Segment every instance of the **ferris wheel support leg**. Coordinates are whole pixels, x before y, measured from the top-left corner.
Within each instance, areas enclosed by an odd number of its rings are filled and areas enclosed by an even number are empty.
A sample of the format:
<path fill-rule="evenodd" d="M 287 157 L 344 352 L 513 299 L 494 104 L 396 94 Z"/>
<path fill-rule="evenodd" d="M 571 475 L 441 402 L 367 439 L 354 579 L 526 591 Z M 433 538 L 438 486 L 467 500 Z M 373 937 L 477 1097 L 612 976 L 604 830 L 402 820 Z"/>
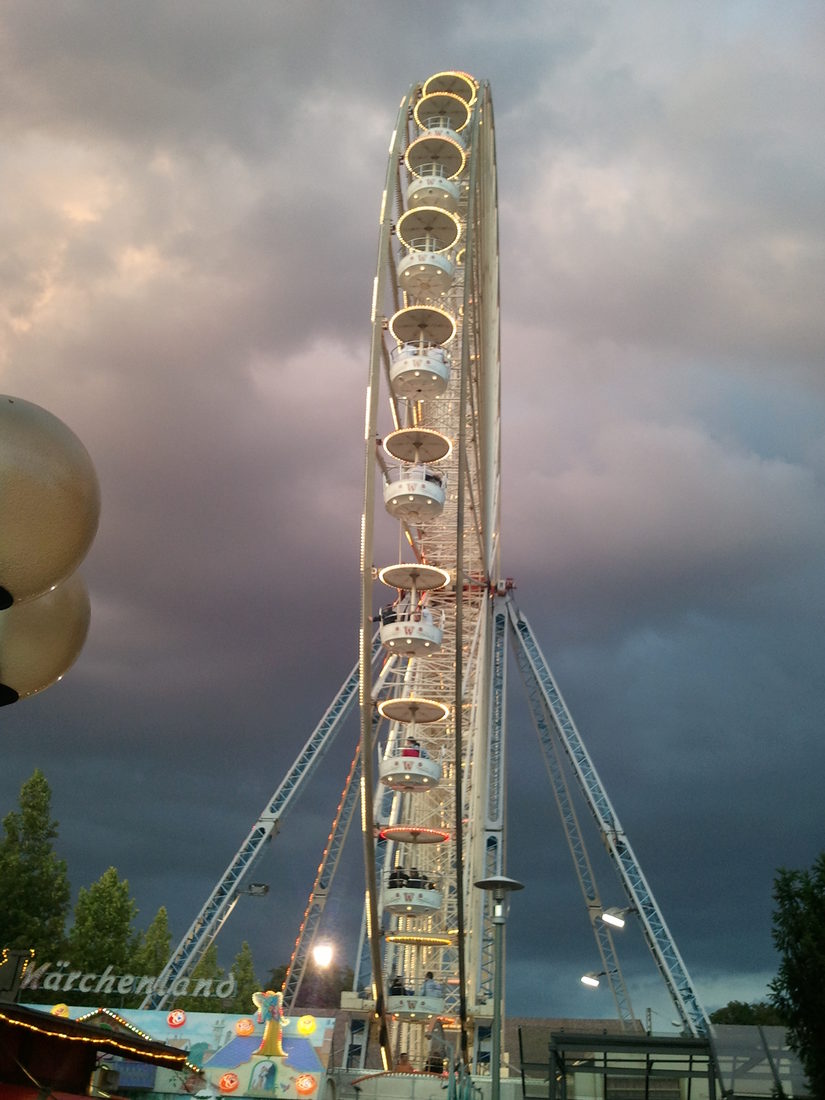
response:
<path fill-rule="evenodd" d="M 515 654 L 540 746 L 551 781 L 556 803 L 588 914 L 605 974 L 615 1002 L 619 1018 L 629 1030 L 635 1025 L 635 1018 L 626 985 L 622 974 L 610 929 L 601 919 L 602 907 L 592 867 L 562 764 L 556 744 L 555 725 L 539 684 L 534 676 L 524 647 L 515 645 Z"/>
<path fill-rule="evenodd" d="M 583 795 L 598 824 L 604 842 L 614 861 L 630 903 L 640 920 L 646 941 L 680 1018 L 688 1031 L 695 1036 L 707 1036 L 710 1030 L 707 1016 L 696 994 L 686 968 L 624 831 L 526 619 L 508 596 L 508 609 L 514 644 L 522 650 L 531 674 L 538 686 Z"/>
<path fill-rule="evenodd" d="M 359 680 L 359 666 L 355 665 L 267 805 L 156 981 L 154 987 L 141 1004 L 142 1009 L 157 1009 L 165 1006 L 175 994 L 177 984 L 189 976 L 225 923 L 238 901 L 243 881 L 265 850 L 265 846 L 277 832 L 282 818 L 292 804 L 298 792 L 314 771 L 355 705 Z M 369 661 L 374 662 L 379 651 L 378 632 L 372 638 Z"/>

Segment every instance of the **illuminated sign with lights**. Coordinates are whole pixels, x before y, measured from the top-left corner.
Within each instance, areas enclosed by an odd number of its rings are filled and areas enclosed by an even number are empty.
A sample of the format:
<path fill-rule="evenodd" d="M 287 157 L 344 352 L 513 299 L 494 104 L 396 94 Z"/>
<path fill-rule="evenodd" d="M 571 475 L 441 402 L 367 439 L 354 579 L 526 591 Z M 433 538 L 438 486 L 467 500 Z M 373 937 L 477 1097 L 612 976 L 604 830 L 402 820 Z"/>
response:
<path fill-rule="evenodd" d="M 100 1042 L 99 1034 L 105 1034 L 108 1066 L 120 1076 L 120 1087 L 141 1088 L 152 1094 L 183 1100 L 196 1094 L 219 1100 L 245 1100 L 249 1097 L 269 1096 L 273 1100 L 319 1100 L 336 1019 L 309 1014 L 279 1019 L 279 1042 L 284 1044 L 280 1054 L 263 1051 L 266 1026 L 273 1020 L 257 1020 L 251 1015 L 173 1010 L 84 1008 L 68 1008 L 70 1023 L 91 1024 L 102 1031 L 80 1037 L 75 1041 Z M 129 1056 L 139 1050 L 137 1039 L 162 1043 L 149 1066 L 136 1066 Z M 47 1024 L 41 1027 L 43 1034 L 59 1034 L 62 1021 L 46 1015 Z M 0 1005 L 0 1020 L 5 1015 Z"/>
<path fill-rule="evenodd" d="M 223 980 L 178 978 L 171 982 L 161 981 L 156 977 L 114 973 L 110 965 L 101 973 L 70 970 L 68 962 L 60 961 L 54 966 L 49 962 L 36 967 L 29 967 L 21 982 L 21 990 L 32 989 L 41 989 L 53 992 L 84 994 L 112 993 L 138 995 L 145 995 L 152 992 L 162 993 L 171 992 L 172 996 L 205 997 L 215 996 L 225 998 L 234 996 L 236 989 L 235 974 L 230 974 Z"/>

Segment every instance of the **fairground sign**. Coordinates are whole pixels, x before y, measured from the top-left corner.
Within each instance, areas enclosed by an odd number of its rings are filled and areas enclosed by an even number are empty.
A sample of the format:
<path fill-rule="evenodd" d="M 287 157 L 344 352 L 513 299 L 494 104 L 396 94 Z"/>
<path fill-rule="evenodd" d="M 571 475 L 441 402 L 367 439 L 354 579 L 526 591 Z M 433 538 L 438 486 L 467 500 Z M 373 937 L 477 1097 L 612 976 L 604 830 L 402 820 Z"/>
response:
<path fill-rule="evenodd" d="M 114 973 L 110 965 L 101 973 L 70 970 L 68 962 L 60 961 L 56 964 L 45 963 L 37 967 L 29 967 L 21 982 L 20 990 L 31 990 L 40 989 L 52 992 L 84 994 L 96 994 L 147 995 L 151 993 L 169 993 L 173 996 L 230 998 L 236 993 L 236 975 L 230 974 L 224 979 L 202 979 L 178 978 L 171 982 L 161 981 L 156 977 Z"/>

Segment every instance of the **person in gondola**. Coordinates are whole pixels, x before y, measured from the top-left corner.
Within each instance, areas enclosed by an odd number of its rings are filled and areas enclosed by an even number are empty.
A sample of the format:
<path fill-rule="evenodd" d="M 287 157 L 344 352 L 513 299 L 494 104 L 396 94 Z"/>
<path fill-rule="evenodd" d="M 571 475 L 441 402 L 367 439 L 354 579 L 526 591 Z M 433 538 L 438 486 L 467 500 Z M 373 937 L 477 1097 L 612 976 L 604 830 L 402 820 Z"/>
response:
<path fill-rule="evenodd" d="M 443 1026 L 441 1020 L 436 1020 L 426 1037 L 430 1040 L 429 1052 L 425 1064 L 425 1072 L 436 1073 L 443 1073 L 445 1062 L 449 1055 L 448 1045 L 443 1030 Z"/>
<path fill-rule="evenodd" d="M 406 992 L 402 975 L 394 975 L 391 980 L 389 992 L 389 996 L 404 996 Z"/>
<path fill-rule="evenodd" d="M 388 883 L 389 887 L 394 889 L 399 888 L 403 888 L 407 883 L 409 877 L 406 872 L 402 867 L 393 867 L 390 873 Z"/>
<path fill-rule="evenodd" d="M 406 1073 L 416 1072 L 410 1060 L 407 1051 L 400 1053 L 397 1061 L 394 1067 L 395 1072 Z"/>
<path fill-rule="evenodd" d="M 438 997 L 442 996 L 442 988 L 440 983 L 435 980 L 432 971 L 426 971 L 425 979 L 422 984 L 421 995 L 427 997 Z"/>

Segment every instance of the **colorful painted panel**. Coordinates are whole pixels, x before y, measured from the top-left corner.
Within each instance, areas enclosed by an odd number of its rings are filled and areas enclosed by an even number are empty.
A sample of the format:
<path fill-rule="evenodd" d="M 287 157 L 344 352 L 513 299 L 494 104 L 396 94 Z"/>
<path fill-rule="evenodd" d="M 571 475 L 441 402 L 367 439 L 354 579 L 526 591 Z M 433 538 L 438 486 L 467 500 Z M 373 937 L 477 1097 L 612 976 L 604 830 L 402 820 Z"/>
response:
<path fill-rule="evenodd" d="M 127 1033 L 131 1032 L 188 1052 L 191 1069 L 184 1073 L 107 1059 L 107 1063 L 120 1073 L 122 1087 L 140 1087 L 159 1093 L 224 1097 L 240 1100 L 244 1097 L 277 1097 L 281 1100 L 308 1100 L 322 1095 L 323 1080 L 332 1041 L 334 1018 L 306 1015 L 278 1018 L 276 1031 L 272 1013 L 267 1014 L 267 1004 L 261 1004 L 258 1012 L 245 1015 L 187 1012 L 180 1010 L 113 1010 L 61 1005 L 55 1008 L 73 1018 Z"/>

